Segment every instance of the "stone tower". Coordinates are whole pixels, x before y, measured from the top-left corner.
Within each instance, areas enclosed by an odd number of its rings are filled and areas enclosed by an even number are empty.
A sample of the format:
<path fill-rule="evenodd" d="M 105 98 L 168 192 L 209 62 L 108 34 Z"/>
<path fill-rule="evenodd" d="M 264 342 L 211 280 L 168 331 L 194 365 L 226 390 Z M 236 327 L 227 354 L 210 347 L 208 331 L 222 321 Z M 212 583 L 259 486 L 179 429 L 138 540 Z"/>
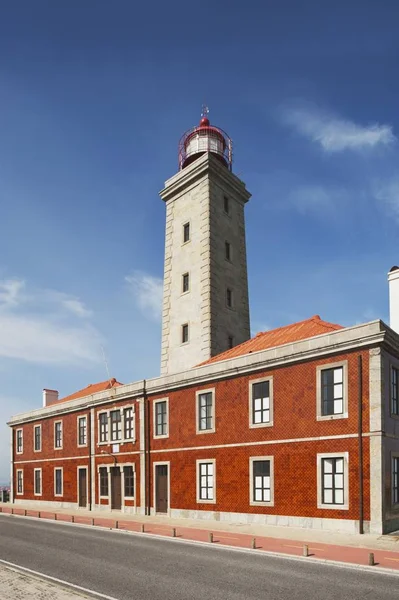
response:
<path fill-rule="evenodd" d="M 244 211 L 244 207 L 250 196 L 243 182 L 231 172 L 232 161 L 231 140 L 223 131 L 211 125 L 205 114 L 201 120 L 199 126 L 187 132 L 179 143 L 179 172 L 167 181 L 160 195 L 166 204 L 165 258 L 162 327 L 161 375 L 176 373 L 190 368 L 250 338 L 250 329 Z"/>

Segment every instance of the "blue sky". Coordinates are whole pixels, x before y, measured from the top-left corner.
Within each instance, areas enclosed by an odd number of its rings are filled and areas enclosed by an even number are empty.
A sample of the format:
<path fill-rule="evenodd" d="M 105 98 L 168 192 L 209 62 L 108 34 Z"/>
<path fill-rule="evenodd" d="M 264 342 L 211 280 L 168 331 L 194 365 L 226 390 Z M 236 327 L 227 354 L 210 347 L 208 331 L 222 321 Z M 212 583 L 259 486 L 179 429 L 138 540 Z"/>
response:
<path fill-rule="evenodd" d="M 399 119 L 398 112 L 399 4 L 394 0 L 318 2 L 314 0 L 180 3 L 84 0 L 0 2 L 0 423 L 0 481 L 8 480 L 8 430 L 4 424 L 11 414 L 41 406 L 42 387 L 57 388 L 62 396 L 107 377 L 101 349 L 103 345 L 111 374 L 124 383 L 159 374 L 161 281 L 163 271 L 164 205 L 157 195 L 165 180 L 177 171 L 177 142 L 184 131 L 198 123 L 202 102 L 209 104 L 211 121 L 233 137 L 235 156 L 234 170 L 254 195 L 246 208 L 252 333 L 316 315 L 345 326 L 378 318 L 388 321 L 387 270 L 399 260 Z"/>

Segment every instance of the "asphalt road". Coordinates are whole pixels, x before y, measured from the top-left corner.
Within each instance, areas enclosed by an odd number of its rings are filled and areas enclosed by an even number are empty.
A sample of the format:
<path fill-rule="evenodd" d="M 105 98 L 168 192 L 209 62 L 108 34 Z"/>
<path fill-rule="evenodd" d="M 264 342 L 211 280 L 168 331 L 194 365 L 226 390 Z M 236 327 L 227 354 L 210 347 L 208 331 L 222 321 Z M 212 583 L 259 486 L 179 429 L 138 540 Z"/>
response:
<path fill-rule="evenodd" d="M 183 543 L 177 541 L 152 539 L 139 536 L 0 516 L 0 558 L 19 565 L 122 600 L 242 600 L 364 600 L 367 596 L 371 600 L 392 600 L 399 597 L 399 578 L 385 574 L 381 575 L 320 564 L 308 563 Z"/>

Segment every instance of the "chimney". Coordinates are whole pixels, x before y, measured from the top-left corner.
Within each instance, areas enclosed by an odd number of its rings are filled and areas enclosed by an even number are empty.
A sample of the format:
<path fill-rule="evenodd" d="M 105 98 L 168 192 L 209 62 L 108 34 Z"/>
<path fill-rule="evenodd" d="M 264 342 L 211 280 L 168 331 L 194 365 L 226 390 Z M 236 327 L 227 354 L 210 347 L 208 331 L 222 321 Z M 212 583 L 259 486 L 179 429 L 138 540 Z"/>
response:
<path fill-rule="evenodd" d="M 389 290 L 389 306 L 390 322 L 390 326 L 393 330 L 399 334 L 399 266 L 393 266 L 388 274 Z"/>
<path fill-rule="evenodd" d="M 43 389 L 43 407 L 56 403 L 58 399 L 59 392 L 55 390 Z"/>

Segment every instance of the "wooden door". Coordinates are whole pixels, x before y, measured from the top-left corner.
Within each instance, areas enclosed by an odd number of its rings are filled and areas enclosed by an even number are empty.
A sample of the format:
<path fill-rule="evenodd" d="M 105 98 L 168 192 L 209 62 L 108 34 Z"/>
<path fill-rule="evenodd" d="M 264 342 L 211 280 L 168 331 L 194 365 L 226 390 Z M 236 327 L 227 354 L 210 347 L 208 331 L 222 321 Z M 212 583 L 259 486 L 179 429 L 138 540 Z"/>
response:
<path fill-rule="evenodd" d="M 86 468 L 79 468 L 78 473 L 78 497 L 79 507 L 87 508 L 87 472 Z"/>
<path fill-rule="evenodd" d="M 155 479 L 156 491 L 156 513 L 168 513 L 168 465 L 156 465 L 156 475 Z"/>
<path fill-rule="evenodd" d="M 119 467 L 112 467 L 111 470 L 111 509 L 115 509 L 120 510 L 121 508 L 121 472 Z"/>

